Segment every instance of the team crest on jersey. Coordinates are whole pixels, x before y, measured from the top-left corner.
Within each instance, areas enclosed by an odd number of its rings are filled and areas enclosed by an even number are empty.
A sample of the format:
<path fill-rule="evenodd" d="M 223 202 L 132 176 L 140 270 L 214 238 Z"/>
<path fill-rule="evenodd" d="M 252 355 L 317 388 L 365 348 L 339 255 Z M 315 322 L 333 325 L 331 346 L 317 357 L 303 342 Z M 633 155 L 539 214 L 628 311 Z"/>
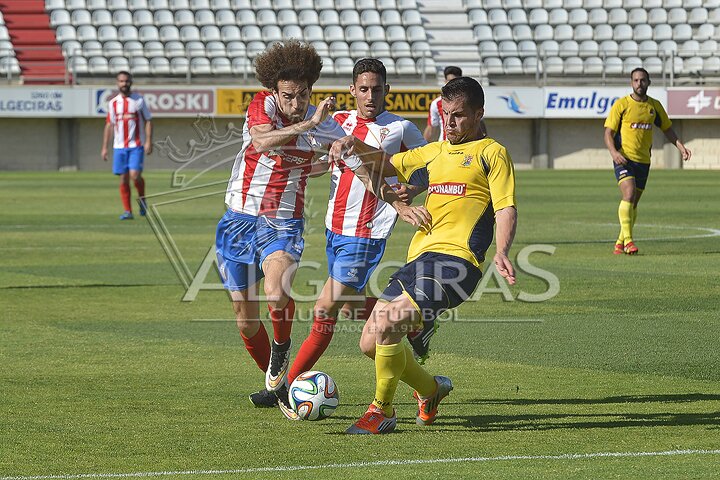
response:
<path fill-rule="evenodd" d="M 463 162 L 461 164 L 462 167 L 470 167 L 472 163 L 473 159 L 473 156 L 471 155 L 465 155 Z"/>
<path fill-rule="evenodd" d="M 382 143 L 390 132 L 390 129 L 387 127 L 382 127 L 379 132 L 380 136 L 380 142 Z"/>
<path fill-rule="evenodd" d="M 348 117 L 342 125 L 343 131 L 344 129 L 346 133 L 350 133 L 355 129 L 357 122 L 356 124 L 356 120 L 352 117 Z"/>
<path fill-rule="evenodd" d="M 429 185 L 427 190 L 429 195 L 434 194 L 456 196 L 465 196 L 466 190 L 466 184 L 462 183 L 446 182 L 447 183 L 431 184 Z"/>

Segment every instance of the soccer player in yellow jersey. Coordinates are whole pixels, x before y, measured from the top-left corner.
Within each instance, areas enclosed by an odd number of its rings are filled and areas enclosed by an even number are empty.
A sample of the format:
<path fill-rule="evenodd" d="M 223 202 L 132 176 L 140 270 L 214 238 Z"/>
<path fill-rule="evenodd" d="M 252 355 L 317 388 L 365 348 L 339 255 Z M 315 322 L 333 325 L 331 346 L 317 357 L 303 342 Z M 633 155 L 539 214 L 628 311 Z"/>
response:
<path fill-rule="evenodd" d="M 670 143 L 677 147 L 684 161 L 690 160 L 691 153 L 678 138 L 664 109 L 659 101 L 647 95 L 647 90 L 651 82 L 648 72 L 642 68 L 636 68 L 631 73 L 631 82 L 633 93 L 618 100 L 613 106 L 605 122 L 604 140 L 614 163 L 615 174 L 622 196 L 618 211 L 621 229 L 613 254 L 637 254 L 638 249 L 633 240 L 632 231 L 637 215 L 637 206 L 646 185 L 651 161 L 650 157 L 653 135 L 653 125 L 661 129 Z"/>
<path fill-rule="evenodd" d="M 443 108 L 448 141 L 437 142 L 389 157 L 354 139 L 341 139 L 331 148 L 331 157 L 344 161 L 365 183 L 370 190 L 393 205 L 401 218 L 420 227 L 410 243 L 407 264 L 394 273 L 364 328 L 360 342 L 362 352 L 375 359 L 376 379 L 375 398 L 364 415 L 346 431 L 351 434 L 380 434 L 393 432 L 397 421 L 393 401 L 398 382 L 402 380 L 413 388 L 418 404 L 416 424 L 429 425 L 435 421 L 439 402 L 454 388 L 449 378 L 431 375 L 418 364 L 409 347 L 400 342 L 407 332 L 422 328 L 424 322 L 434 320 L 440 313 L 457 306 L 470 297 L 480 280 L 486 252 L 492 241 L 495 223 L 497 252 L 493 258 L 497 270 L 512 285 L 515 281 L 514 267 L 508 257 L 516 226 L 514 165 L 505 148 L 482 132 L 481 122 L 484 112 L 484 93 L 479 83 L 467 76 L 449 81 L 442 89 Z M 428 187 L 425 205 L 421 207 L 406 206 L 393 195 L 392 189 L 380 180 L 381 176 L 395 176 L 405 183 L 418 176 L 427 175 Z"/>

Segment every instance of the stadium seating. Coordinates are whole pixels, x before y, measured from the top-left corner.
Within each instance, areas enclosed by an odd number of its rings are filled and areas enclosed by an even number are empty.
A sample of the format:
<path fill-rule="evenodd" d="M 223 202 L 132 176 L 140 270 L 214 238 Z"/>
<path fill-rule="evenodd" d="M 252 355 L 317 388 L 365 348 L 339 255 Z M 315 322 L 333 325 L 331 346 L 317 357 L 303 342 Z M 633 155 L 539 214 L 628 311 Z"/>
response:
<path fill-rule="evenodd" d="M 295 37 L 312 43 L 326 60 L 325 73 L 344 76 L 350 62 L 369 54 L 389 60 L 389 71 L 399 75 L 436 74 L 435 68 L 456 62 L 473 74 L 506 75 L 534 75 L 537 71 L 573 74 L 622 74 L 634 61 L 656 70 L 671 65 L 677 74 L 718 74 L 717 51 L 720 34 L 720 0 L 425 0 L 419 3 L 415 0 L 43 0 L 49 23 L 71 70 L 83 75 L 106 75 L 119 66 L 127 66 L 142 75 L 224 75 L 252 73 L 252 59 L 274 42 Z M 0 72 L 16 74 L 17 64 L 12 43 L 0 16 Z"/>

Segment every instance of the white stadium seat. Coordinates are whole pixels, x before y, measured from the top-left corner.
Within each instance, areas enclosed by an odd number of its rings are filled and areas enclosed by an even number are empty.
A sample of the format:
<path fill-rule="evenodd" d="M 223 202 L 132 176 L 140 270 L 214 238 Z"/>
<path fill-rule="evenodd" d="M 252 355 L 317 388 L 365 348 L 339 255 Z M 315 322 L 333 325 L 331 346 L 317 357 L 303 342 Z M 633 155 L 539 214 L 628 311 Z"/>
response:
<path fill-rule="evenodd" d="M 656 56 L 651 56 L 649 57 L 645 57 L 643 61 L 643 67 L 651 74 L 658 74 L 662 73 L 662 60 Z"/>
<path fill-rule="evenodd" d="M 154 20 L 152 12 L 148 10 L 135 10 L 132 15 L 133 23 L 137 26 L 145 26 L 154 25 Z"/>
<path fill-rule="evenodd" d="M 83 57 L 99 56 L 103 54 L 102 44 L 98 41 L 94 40 L 90 40 L 82 43 L 82 49 L 81 53 Z"/>
<path fill-rule="evenodd" d="M 574 31 L 574 35 L 573 37 L 576 41 L 580 42 L 589 40 L 593 40 L 594 34 L 594 30 L 592 26 L 588 24 L 582 24 L 584 25 L 579 25 L 575 27 Z"/>
<path fill-rule="evenodd" d="M 641 24 L 635 26 L 633 30 L 633 39 L 637 41 L 649 40 L 653 38 L 653 29 L 650 25 L 646 24 Z"/>
<path fill-rule="evenodd" d="M 537 25 L 534 30 L 534 38 L 536 42 L 539 42 L 547 40 L 552 40 L 554 37 L 554 30 L 552 26 L 548 25 Z"/>
<path fill-rule="evenodd" d="M 331 25 L 340 25 L 340 20 L 338 12 L 334 10 L 321 10 L 318 15 L 319 23 L 323 27 Z"/>
<path fill-rule="evenodd" d="M 422 25 L 422 19 L 419 10 L 404 10 L 402 14 L 401 20 L 403 25 L 409 26 L 412 25 Z"/>
<path fill-rule="evenodd" d="M 328 57 L 329 55 L 329 48 L 327 43 L 323 40 L 324 41 L 315 41 L 311 42 L 311 44 L 318 54 L 319 55 L 323 57 Z"/>
<path fill-rule="evenodd" d="M 208 0 L 190 0 L 190 9 L 196 11 L 204 9 L 209 9 L 211 8 L 210 1 Z"/>
<path fill-rule="evenodd" d="M 628 21 L 628 14 L 626 10 L 620 8 L 616 8 L 609 11 L 608 17 L 608 24 L 613 25 L 626 24 Z"/>
<path fill-rule="evenodd" d="M 589 16 L 587 11 L 583 9 L 574 9 L 569 12 L 569 18 L 568 20 L 571 25 L 578 25 L 587 24 L 589 20 Z"/>
<path fill-rule="evenodd" d="M 168 58 L 181 57 L 186 57 L 186 53 L 184 44 L 176 40 L 172 40 L 165 43 L 165 54 Z"/>
<path fill-rule="evenodd" d="M 522 74 L 523 70 L 522 59 L 515 57 L 508 57 L 503 59 L 503 72 L 510 75 L 517 74 Z"/>
<path fill-rule="evenodd" d="M 303 32 L 300 26 L 296 25 L 285 25 L 282 30 L 282 35 L 284 39 L 289 39 L 293 38 L 299 40 L 303 38 Z"/>
<path fill-rule="evenodd" d="M 700 72 L 703 68 L 703 59 L 698 56 L 688 58 L 684 59 L 684 65 L 683 69 L 685 73 L 689 73 Z"/>
<path fill-rule="evenodd" d="M 603 3 L 603 8 L 608 9 L 618 8 L 622 8 L 623 4 L 623 0 L 604 0 Z"/>
<path fill-rule="evenodd" d="M 168 75 L 171 73 L 170 66 L 170 62 L 168 58 L 162 57 L 154 57 L 150 59 L 150 70 L 153 75 Z"/>
<path fill-rule="evenodd" d="M 709 39 L 701 42 L 699 56 L 708 57 L 717 55 L 718 49 L 718 41 L 713 39 Z"/>
<path fill-rule="evenodd" d="M 92 19 L 91 13 L 87 10 L 76 10 L 72 12 L 71 18 L 72 24 L 76 26 L 85 25 L 89 25 L 93 24 Z M 132 19 L 130 17 L 128 25 L 132 23 Z M 124 11 L 124 12 L 128 13 L 130 12 Z"/>
<path fill-rule="evenodd" d="M 96 26 L 108 25 L 112 25 L 112 15 L 110 11 L 102 9 L 104 10 L 96 10 L 92 12 L 91 17 L 92 24 Z M 151 23 L 153 23 L 152 16 L 151 18 Z"/>
<path fill-rule="evenodd" d="M 138 31 L 138 40 L 142 42 L 159 41 L 159 32 L 157 28 L 153 25 L 142 25 Z"/>
<path fill-rule="evenodd" d="M 624 57 L 632 57 L 638 55 L 639 46 L 635 40 L 622 40 L 619 45 L 619 56 Z"/>
<path fill-rule="evenodd" d="M 398 42 L 394 42 L 390 44 L 390 48 L 392 57 L 398 59 L 396 58 L 408 57 L 412 56 L 412 52 L 409 42 L 399 41 Z"/>
<path fill-rule="evenodd" d="M 354 63 L 352 59 L 347 57 L 337 58 L 334 62 L 335 73 L 339 75 L 351 75 L 354 67 Z"/>
<path fill-rule="evenodd" d="M 598 74 L 602 73 L 605 67 L 605 64 L 601 58 L 597 57 L 589 57 L 584 60 L 583 71 L 586 74 Z"/>
<path fill-rule="evenodd" d="M 483 8 L 488 9 L 486 10 L 495 9 L 502 9 L 504 8 L 502 0 L 485 0 L 482 4 Z"/>
<path fill-rule="evenodd" d="M 103 56 L 99 56 L 95 57 L 91 57 L 88 62 L 88 73 L 95 75 L 106 75 L 109 73 L 108 66 L 108 60 Z"/>
<path fill-rule="evenodd" d="M 641 57 L 652 56 L 656 56 L 658 53 L 658 45 L 656 41 L 652 40 L 644 40 L 639 43 L 638 48 L 638 52 Z"/>
<path fill-rule="evenodd" d="M 530 40 L 523 40 L 518 43 L 518 54 L 520 57 L 537 56 L 538 51 L 537 50 L 537 45 L 534 41 Z"/>
<path fill-rule="evenodd" d="M 669 11 L 668 16 L 668 23 L 671 25 L 687 24 L 687 11 L 682 8 L 674 8 Z"/>
<path fill-rule="evenodd" d="M 152 10 L 169 9 L 169 5 L 168 0 L 148 0 L 148 9 Z"/>
<path fill-rule="evenodd" d="M 123 46 L 120 42 L 115 40 L 116 41 L 108 41 L 103 44 L 102 55 L 106 57 L 120 56 L 123 55 Z"/>
<path fill-rule="evenodd" d="M 210 3 L 210 9 L 215 11 L 223 9 L 232 9 L 231 5 L 230 0 L 211 0 Z"/>
<path fill-rule="evenodd" d="M 370 48 L 371 55 L 374 57 L 389 56 L 391 55 L 390 48 L 388 43 L 384 41 L 378 41 L 371 43 Z"/>
<path fill-rule="evenodd" d="M 200 41 L 187 41 L 185 45 L 186 54 L 192 57 L 207 57 L 206 47 L 204 43 Z"/>
<path fill-rule="evenodd" d="M 261 41 L 251 41 L 246 44 L 247 54 L 249 58 L 253 58 L 265 51 L 266 47 L 265 43 Z"/>
<path fill-rule="evenodd" d="M 280 27 L 276 25 L 267 25 L 261 28 L 261 32 L 262 38 L 264 42 L 268 43 L 282 41 L 283 39 L 282 31 Z"/>
<path fill-rule="evenodd" d="M 365 31 L 361 26 L 357 25 L 350 25 L 345 28 L 344 34 L 346 41 L 350 42 L 359 41 L 366 41 L 365 35 Z"/>
<path fill-rule="evenodd" d="M 557 25 L 554 30 L 554 39 L 559 42 L 562 41 L 569 40 L 574 38 L 574 32 L 573 27 L 567 24 L 563 24 L 561 25 Z"/>
<path fill-rule="evenodd" d="M 676 24 L 673 29 L 673 39 L 678 42 L 689 40 L 692 38 L 692 27 L 687 24 Z"/>
<path fill-rule="evenodd" d="M 205 42 L 216 41 L 221 41 L 222 39 L 220 30 L 217 26 L 213 25 L 205 25 L 200 30 L 200 36 L 201 40 Z M 279 31 L 279 27 L 274 27 L 277 28 Z"/>
<path fill-rule="evenodd" d="M 655 8 L 648 11 L 647 23 L 651 25 L 655 25 L 667 23 L 667 11 L 662 8 Z"/>
<path fill-rule="evenodd" d="M 192 74 L 197 75 L 207 75 L 212 74 L 212 71 L 210 61 L 208 58 L 200 57 L 196 57 L 191 59 L 190 66 L 190 70 Z"/>
<path fill-rule="evenodd" d="M 226 52 L 229 58 L 244 57 L 246 56 L 246 47 L 244 42 L 238 41 L 231 41 L 226 44 Z"/>
<path fill-rule="evenodd" d="M 692 25 L 698 25 L 706 23 L 708 20 L 708 12 L 706 8 L 693 8 L 690 12 L 688 18 L 688 22 Z"/>
<path fill-rule="evenodd" d="M 368 42 L 386 40 L 386 32 L 385 28 L 379 25 L 375 25 L 365 28 L 365 37 Z"/>
<path fill-rule="evenodd" d="M 417 72 L 415 62 L 414 60 L 408 57 L 403 58 L 398 58 L 396 61 L 396 71 L 398 75 L 415 75 Z"/>
<path fill-rule="evenodd" d="M 478 50 L 481 57 L 495 57 L 499 56 L 499 51 L 497 43 L 493 41 L 484 41 L 480 42 Z"/>
<path fill-rule="evenodd" d="M 700 52 L 700 43 L 695 40 L 688 40 L 679 45 L 678 52 L 679 55 L 685 57 L 698 56 Z"/>
<path fill-rule="evenodd" d="M 597 41 L 591 40 L 585 40 L 580 43 L 578 53 L 579 51 L 579 56 L 584 58 L 597 56 L 599 53 L 599 46 Z"/>
<path fill-rule="evenodd" d="M 193 14 L 190 10 L 179 10 L 174 13 L 174 24 L 179 27 L 195 25 L 195 18 Z"/>
<path fill-rule="evenodd" d="M 398 0 L 397 5 L 398 5 L 398 9 L 403 10 L 415 10 L 418 8 L 416 0 Z"/>
<path fill-rule="evenodd" d="M 507 15 L 505 11 L 500 9 L 493 9 L 488 12 L 488 23 L 492 26 L 502 24 L 507 24 L 508 22 Z"/>
<path fill-rule="evenodd" d="M 407 40 L 405 29 L 401 26 L 393 26 L 387 27 L 386 32 L 386 39 L 388 42 L 405 41 Z"/>
<path fill-rule="evenodd" d="M 129 63 L 130 71 L 135 75 L 149 75 L 151 71 L 149 62 L 147 58 L 140 56 L 132 56 Z"/>
<path fill-rule="evenodd" d="M 363 10 L 361 13 L 361 24 L 364 26 L 377 25 L 381 25 L 381 21 L 379 12 L 375 10 Z"/>
<path fill-rule="evenodd" d="M 602 24 L 595 27 L 594 32 L 593 39 L 597 41 L 609 40 L 613 38 L 613 33 L 614 35 L 613 29 L 610 25 L 606 24 Z"/>
<path fill-rule="evenodd" d="M 492 38 L 497 42 L 513 39 L 512 30 L 509 25 L 497 25 L 492 28 L 493 33 Z"/>
<path fill-rule="evenodd" d="M 535 8 L 542 8 L 543 4 L 542 0 L 522 0 L 523 9 L 524 8 L 527 10 L 531 10 Z"/>
<path fill-rule="evenodd" d="M 389 57 L 382 57 L 378 59 L 384 64 L 388 75 L 393 75 L 397 74 L 395 64 L 395 60 Z"/>
<path fill-rule="evenodd" d="M 491 57 L 483 59 L 483 63 L 488 74 L 502 74 L 503 70 L 502 59 L 495 57 Z"/>
<path fill-rule="evenodd" d="M 561 6 L 567 10 L 578 9 L 583 8 L 583 1 L 581 0 L 563 0 L 563 5 Z"/>
<path fill-rule="evenodd" d="M 155 57 L 164 56 L 164 47 L 162 42 L 156 41 L 151 41 L 144 44 L 143 52 L 146 57 L 151 58 Z"/>
<path fill-rule="evenodd" d="M 186 42 L 196 41 L 200 41 L 200 33 L 198 27 L 191 25 L 185 25 L 180 28 L 180 40 Z"/>
<path fill-rule="evenodd" d="M 396 10 L 384 10 L 381 14 L 381 21 L 382 25 L 386 26 L 397 25 L 399 26 L 403 24 L 400 12 Z"/>
<path fill-rule="evenodd" d="M 703 71 L 709 73 L 717 74 L 720 73 L 720 57 L 714 56 L 713 57 L 705 58 L 703 64 Z"/>
<path fill-rule="evenodd" d="M 579 57 L 575 56 L 571 57 L 565 59 L 564 64 L 564 73 L 569 74 L 582 74 L 584 71 L 584 61 Z"/>
<path fill-rule="evenodd" d="M 628 16 L 628 24 L 633 25 L 646 24 L 648 20 L 648 16 L 647 11 L 641 8 L 635 8 L 630 10 Z"/>
<path fill-rule="evenodd" d="M 215 22 L 218 26 L 222 27 L 227 26 L 236 26 L 235 14 L 232 10 L 226 9 L 216 11 L 215 18 Z"/>
<path fill-rule="evenodd" d="M 671 25 L 666 24 L 656 25 L 653 29 L 653 39 L 657 41 L 669 40 L 672 39 L 672 34 L 673 34 Z"/>
<path fill-rule="evenodd" d="M 180 41 L 179 33 L 179 29 L 173 25 L 162 25 L 159 30 L 160 41 L 164 42 L 173 41 Z"/>
<path fill-rule="evenodd" d="M 488 13 L 484 10 L 479 9 L 475 9 L 468 12 L 468 17 L 471 25 L 483 25 L 488 24 Z"/>
<path fill-rule="evenodd" d="M 559 53 L 560 47 L 558 42 L 554 40 L 544 40 L 539 46 L 539 51 L 542 55 L 549 56 L 557 56 Z"/>
<path fill-rule="evenodd" d="M 565 58 L 574 56 L 578 56 L 579 52 L 579 47 L 578 43 L 574 40 L 565 40 L 560 43 L 559 48 L 559 56 Z"/>
<path fill-rule="evenodd" d="M 642 8 L 642 0 L 624 0 L 623 3 L 623 7 L 629 10 L 636 8 Z"/>
<path fill-rule="evenodd" d="M 590 10 L 598 8 L 603 8 L 603 0 L 584 0 L 583 2 L 583 6 L 586 10 Z"/>
<path fill-rule="evenodd" d="M 544 59 L 544 71 L 550 74 L 562 74 L 564 70 L 564 62 L 562 58 L 556 56 L 552 56 Z"/>
<path fill-rule="evenodd" d="M 621 58 L 615 57 L 610 57 L 605 60 L 605 73 L 616 75 L 622 73 L 623 69 L 623 62 Z"/>
<path fill-rule="evenodd" d="M 550 11 L 549 15 L 549 19 L 548 23 L 553 26 L 567 24 L 569 20 L 569 15 L 566 10 L 561 8 L 557 8 Z"/>
<path fill-rule="evenodd" d="M 95 40 L 106 41 L 102 38 L 98 38 L 98 32 L 113 32 L 115 35 L 109 35 L 107 39 L 113 40 L 117 40 L 117 35 L 116 30 L 114 26 L 101 26 L 97 31 L 94 26 L 88 25 L 84 25 L 77 28 L 76 33 L 78 41 L 83 42 L 90 40 Z"/>
<path fill-rule="evenodd" d="M 350 57 L 350 52 L 349 47 L 347 43 L 343 41 L 334 41 L 329 44 L 329 53 L 332 58 L 345 57 Z"/>
<path fill-rule="evenodd" d="M 617 56 L 619 51 L 619 45 L 615 40 L 609 39 L 608 40 L 604 40 L 600 43 L 599 48 L 599 53 L 606 56 Z"/>
<path fill-rule="evenodd" d="M 513 38 L 517 41 L 528 40 L 533 40 L 533 32 L 530 26 L 526 24 L 527 25 L 517 25 L 513 26 L 512 30 L 512 34 Z"/>
<path fill-rule="evenodd" d="M 246 25 L 241 28 L 241 33 L 244 41 L 247 42 L 254 41 L 258 41 L 262 40 L 262 35 L 261 30 L 258 26 L 254 25 Z M 320 26 L 316 26 L 318 30 L 322 31 L 321 30 Z"/>
<path fill-rule="evenodd" d="M 590 10 L 588 17 L 588 23 L 591 25 L 597 25 L 606 24 L 608 21 L 608 14 L 607 10 L 599 8 Z"/>
<path fill-rule="evenodd" d="M 231 62 L 228 58 L 224 57 L 211 58 L 211 70 L 213 75 L 231 75 L 233 72 Z"/>
<path fill-rule="evenodd" d="M 299 25 L 303 27 L 310 26 L 319 26 L 319 18 L 317 12 L 310 10 L 301 10 L 298 15 L 298 21 Z"/>
<path fill-rule="evenodd" d="M 668 55 L 672 52 L 677 52 L 678 48 L 677 44 L 674 40 L 668 39 L 670 40 L 664 40 L 659 43 L 658 48 L 659 52 Z"/>
<path fill-rule="evenodd" d="M 521 25 L 528 24 L 528 20 L 527 15 L 524 10 L 520 9 L 513 9 L 508 12 L 508 23 L 511 25 Z"/>
<path fill-rule="evenodd" d="M 360 18 L 359 13 L 355 10 L 341 10 L 339 17 L 340 25 L 345 27 L 351 25 L 360 25 Z"/>
<path fill-rule="evenodd" d="M 174 57 L 176 58 L 171 58 L 170 63 L 170 73 L 174 75 L 184 75 L 188 72 L 189 68 L 189 60 L 184 57 Z"/>
<path fill-rule="evenodd" d="M 633 70 L 638 67 L 642 67 L 642 60 L 638 57 L 629 57 L 623 60 L 623 73 L 628 74 Z"/>
<path fill-rule="evenodd" d="M 261 10 L 256 13 L 257 26 L 263 27 L 269 25 L 277 25 L 277 18 L 273 10 Z"/>
<path fill-rule="evenodd" d="M 426 32 L 424 28 L 420 26 L 409 26 L 406 30 L 407 41 L 411 42 L 423 41 L 427 41 L 427 36 Z"/>
<path fill-rule="evenodd" d="M 345 40 L 343 28 L 338 25 L 331 25 L 324 28 L 324 38 L 326 42 L 341 41 Z"/>
<path fill-rule="evenodd" d="M 543 0 L 543 4 L 544 8 L 548 9 L 548 10 L 556 8 L 562 8 L 563 4 L 563 0 Z"/>
<path fill-rule="evenodd" d="M 107 0 L 106 2 L 108 10 L 119 10 L 123 9 L 127 10 L 128 8 L 127 0 Z"/>
<path fill-rule="evenodd" d="M 215 14 L 210 10 L 199 10 L 195 12 L 195 24 L 200 27 L 209 26 L 216 26 Z"/>
<path fill-rule="evenodd" d="M 370 51 L 370 47 L 368 43 L 364 41 L 356 41 L 351 43 L 349 47 L 350 51 L 350 56 L 354 58 L 368 57 Z"/>
<path fill-rule="evenodd" d="M 239 26 L 256 25 L 257 23 L 255 12 L 251 10 L 238 10 L 236 14 L 236 21 Z M 317 15 L 315 14 L 315 23 L 317 23 Z"/>
<path fill-rule="evenodd" d="M 518 57 L 518 51 L 517 44 L 512 40 L 505 40 L 498 43 L 498 51 L 501 58 L 513 56 L 511 57 Z"/>
<path fill-rule="evenodd" d="M 633 34 L 633 30 L 631 26 L 626 24 L 622 24 L 620 25 L 616 25 L 614 29 L 614 38 L 616 41 L 620 41 L 632 39 Z"/>
<path fill-rule="evenodd" d="M 154 23 L 159 27 L 166 25 L 174 26 L 174 16 L 172 11 L 165 9 L 155 11 L 154 16 Z"/>
<path fill-rule="evenodd" d="M 50 27 L 57 27 L 63 25 L 71 25 L 72 23 L 71 16 L 69 11 L 62 9 L 64 10 L 55 10 L 51 12 L 50 17 Z"/>
<path fill-rule="evenodd" d="M 700 41 L 704 40 L 715 39 L 715 33 L 716 29 L 714 25 L 708 23 L 699 26 L 696 31 L 693 38 Z"/>
<path fill-rule="evenodd" d="M 488 25 L 478 25 L 473 28 L 473 34 L 476 41 L 480 41 L 493 40 L 494 36 L 493 35 L 493 28 Z"/>
<path fill-rule="evenodd" d="M 189 0 L 168 0 L 168 4 L 170 9 L 174 11 L 175 11 L 183 9 L 190 9 Z"/>

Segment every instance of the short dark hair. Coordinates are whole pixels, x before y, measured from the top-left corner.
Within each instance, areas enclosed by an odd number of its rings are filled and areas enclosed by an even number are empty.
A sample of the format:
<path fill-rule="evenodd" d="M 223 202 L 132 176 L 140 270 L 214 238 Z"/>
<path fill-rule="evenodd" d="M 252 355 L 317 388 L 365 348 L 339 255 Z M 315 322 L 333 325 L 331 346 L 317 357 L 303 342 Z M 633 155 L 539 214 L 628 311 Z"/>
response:
<path fill-rule="evenodd" d="M 444 69 L 444 76 L 446 79 L 449 75 L 453 75 L 456 77 L 462 77 L 463 73 L 461 68 L 456 66 L 449 66 Z"/>
<path fill-rule="evenodd" d="M 127 71 L 123 70 L 120 70 L 116 75 L 116 79 L 121 75 L 125 75 L 129 77 L 132 80 L 133 77 L 131 73 Z"/>
<path fill-rule="evenodd" d="M 273 90 L 277 89 L 279 81 L 304 81 L 309 88 L 318 80 L 322 67 L 322 60 L 313 46 L 291 39 L 282 43 L 278 42 L 256 57 L 256 77 L 261 84 L 268 89 Z"/>
<path fill-rule="evenodd" d="M 466 102 L 474 111 L 484 107 L 484 92 L 482 86 L 474 79 L 470 77 L 459 77 L 449 81 L 441 90 L 442 98 L 448 100 L 454 100 L 463 96 Z"/>
<path fill-rule="evenodd" d="M 647 70 L 641 67 L 640 67 L 633 69 L 631 73 L 631 79 L 636 72 L 643 72 L 648 80 L 649 82 L 650 80 L 650 76 Z"/>
<path fill-rule="evenodd" d="M 373 58 L 363 58 L 356 62 L 353 69 L 353 84 L 355 83 L 359 75 L 366 73 L 374 73 L 379 74 L 382 78 L 384 84 L 387 80 L 387 75 L 386 68 L 380 60 Z"/>

